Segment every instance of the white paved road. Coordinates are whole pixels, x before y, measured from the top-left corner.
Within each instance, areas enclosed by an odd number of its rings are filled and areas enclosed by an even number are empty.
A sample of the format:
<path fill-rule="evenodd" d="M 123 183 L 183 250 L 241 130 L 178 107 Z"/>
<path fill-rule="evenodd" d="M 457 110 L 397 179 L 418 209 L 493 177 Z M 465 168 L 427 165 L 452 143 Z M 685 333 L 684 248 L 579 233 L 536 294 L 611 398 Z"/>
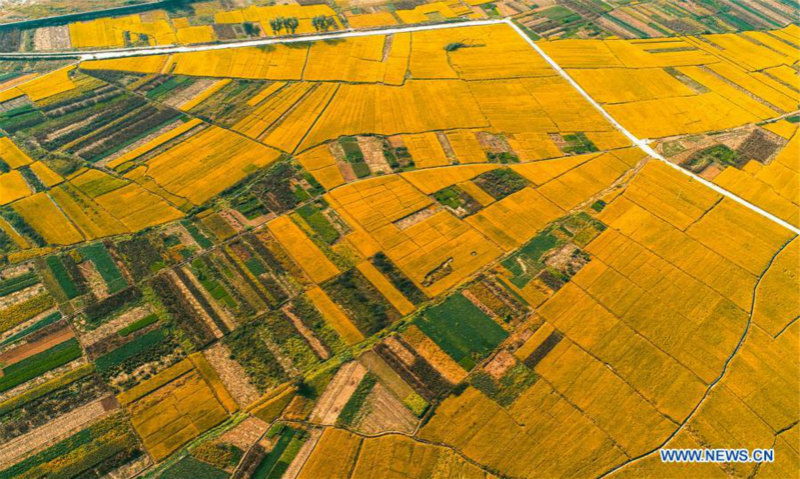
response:
<path fill-rule="evenodd" d="M 596 101 L 554 60 L 538 45 L 523 32 L 521 28 L 506 18 L 507 23 L 519 33 L 547 62 L 554 69 L 567 81 L 588 101 L 619 131 L 624 135 L 635 145 L 650 156 L 666 164 L 672 168 L 688 176 L 728 198 L 791 231 L 796 234 L 800 235 L 800 229 L 717 185 L 669 161 L 650 146 L 648 140 L 638 138 L 629 131 L 613 117 Z"/>
<path fill-rule="evenodd" d="M 292 37 L 280 37 L 237 42 L 188 46 L 148 47 L 142 48 L 90 51 L 55 52 L 51 53 L 8 53 L 0 54 L 0 58 L 47 58 L 62 57 L 77 58 L 82 61 L 121 58 L 159 54 L 181 53 L 199 51 L 207 51 L 278 44 L 288 44 L 409 32 L 455 28 L 506 23 L 512 28 L 561 76 L 604 116 L 610 123 L 636 146 L 653 158 L 690 177 L 717 192 L 800 236 L 800 228 L 787 222 L 715 184 L 669 161 L 649 146 L 648 141 L 637 137 L 630 132 L 613 117 L 596 101 L 556 62 L 517 25 L 509 18 L 504 19 L 464 21 L 404 27 L 325 33 Z"/>
<path fill-rule="evenodd" d="M 495 19 L 487 20 L 458 21 L 446 23 L 399 27 L 390 27 L 378 29 L 340 31 L 310 35 L 301 35 L 290 37 L 280 37 L 243 41 L 185 46 L 167 46 L 88 51 L 34 52 L 22 52 L 0 53 L 0 58 L 23 58 L 27 59 L 58 58 L 77 58 L 82 61 L 89 60 L 109 59 L 151 55 L 228 49 L 280 44 L 288 44 L 371 36 L 430 30 L 456 28 L 507 23 L 506 20 Z"/>

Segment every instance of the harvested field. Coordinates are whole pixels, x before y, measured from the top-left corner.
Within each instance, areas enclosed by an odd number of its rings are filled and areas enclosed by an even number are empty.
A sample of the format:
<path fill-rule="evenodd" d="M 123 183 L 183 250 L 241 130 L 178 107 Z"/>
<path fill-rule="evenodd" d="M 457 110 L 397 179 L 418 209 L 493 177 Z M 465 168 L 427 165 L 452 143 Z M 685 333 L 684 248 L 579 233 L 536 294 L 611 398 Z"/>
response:
<path fill-rule="evenodd" d="M 42 27 L 35 30 L 34 37 L 34 46 L 37 51 L 43 51 L 66 50 L 70 49 L 71 44 L 68 26 L 57 26 L 55 27 Z"/>
<path fill-rule="evenodd" d="M 67 436 L 93 422 L 109 414 L 119 407 L 113 397 L 104 397 L 58 417 L 47 424 L 13 440 L 5 444 L 0 453 L 0 467 L 6 467 L 20 457 Z"/>
<path fill-rule="evenodd" d="M 365 412 L 356 425 L 356 429 L 360 432 L 371 435 L 388 432 L 399 432 L 408 434 L 413 433 L 419 420 L 385 387 L 378 382 L 373 388 L 366 400 L 364 406 Z"/>
<path fill-rule="evenodd" d="M 217 372 L 220 379 L 240 407 L 243 408 L 255 402 L 260 396 L 257 389 L 251 384 L 247 377 L 246 373 L 240 364 L 230 358 L 231 354 L 230 350 L 222 343 L 217 343 L 202 353 Z"/>
<path fill-rule="evenodd" d="M 312 422 L 323 425 L 333 425 L 347 402 L 368 370 L 358 362 L 352 361 L 341 367 L 328 385 L 312 411 L 310 418 Z"/>

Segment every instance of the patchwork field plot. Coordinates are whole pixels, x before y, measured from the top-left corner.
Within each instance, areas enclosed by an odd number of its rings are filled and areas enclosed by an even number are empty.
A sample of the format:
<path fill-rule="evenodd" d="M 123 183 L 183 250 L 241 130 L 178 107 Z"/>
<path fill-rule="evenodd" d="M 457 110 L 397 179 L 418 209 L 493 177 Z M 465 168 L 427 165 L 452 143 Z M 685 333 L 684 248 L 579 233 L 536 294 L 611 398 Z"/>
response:
<path fill-rule="evenodd" d="M 798 239 L 793 230 L 697 180 L 697 175 L 795 225 L 798 221 L 797 26 L 752 32 L 634 40 L 621 38 L 540 40 L 537 44 L 621 125 L 694 177 L 648 156 L 560 74 L 507 22 L 327 36 L 325 40 L 188 48 L 160 55 L 87 60 L 0 80 L 0 476 L 83 478 L 437 478 L 706 477 L 764 479 L 797 476 L 800 280 Z M 391 24 L 494 15 L 508 2 L 440 2 L 398 6 L 390 12 L 367 2 L 341 16 L 328 5 L 251 6 L 213 1 L 123 16 L 94 18 L 39 33 L 39 43 L 87 48 L 189 44 L 314 32 Z M 663 447 L 775 448 L 773 463 L 666 464 L 656 452 Z M 548 4 L 532 7 L 569 20 L 569 7 Z"/>

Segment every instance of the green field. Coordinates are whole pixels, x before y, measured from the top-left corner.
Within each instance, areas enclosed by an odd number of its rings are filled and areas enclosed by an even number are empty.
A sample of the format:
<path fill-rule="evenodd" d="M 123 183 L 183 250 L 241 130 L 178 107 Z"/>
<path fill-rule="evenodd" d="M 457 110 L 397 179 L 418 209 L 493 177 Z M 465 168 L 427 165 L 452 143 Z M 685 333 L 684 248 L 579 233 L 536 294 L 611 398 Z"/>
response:
<path fill-rule="evenodd" d="M 507 332 L 462 295 L 456 294 L 451 296 L 443 303 L 427 310 L 413 322 L 458 363 L 467 370 L 471 369 L 509 335 Z"/>
<path fill-rule="evenodd" d="M 185 479 L 189 478 L 200 479 L 227 479 L 229 474 L 213 466 L 187 455 L 166 470 L 157 477 L 160 479 Z"/>
<path fill-rule="evenodd" d="M 76 338 L 72 338 L 47 350 L 29 357 L 2 370 L 3 375 L 0 379 L 0 392 L 5 391 L 80 357 L 82 353 L 82 351 Z"/>
<path fill-rule="evenodd" d="M 100 357 L 95 361 L 97 366 L 98 370 L 102 372 L 107 371 L 127 360 L 154 348 L 158 345 L 163 342 L 167 335 L 165 329 L 156 329 L 146 333 Z"/>
<path fill-rule="evenodd" d="M 53 274 L 59 286 L 65 294 L 68 299 L 76 298 L 80 293 L 78 289 L 68 273 L 61 260 L 59 257 L 54 255 L 46 258 L 45 262 Z"/>
<path fill-rule="evenodd" d="M 0 296 L 4 296 L 21 290 L 38 283 L 39 281 L 38 277 L 35 272 L 32 271 L 19 276 L 0 281 Z"/>
<path fill-rule="evenodd" d="M 108 287 L 109 293 L 113 294 L 127 287 L 128 284 L 108 251 L 102 243 L 96 243 L 78 249 L 82 255 L 93 263 Z"/>

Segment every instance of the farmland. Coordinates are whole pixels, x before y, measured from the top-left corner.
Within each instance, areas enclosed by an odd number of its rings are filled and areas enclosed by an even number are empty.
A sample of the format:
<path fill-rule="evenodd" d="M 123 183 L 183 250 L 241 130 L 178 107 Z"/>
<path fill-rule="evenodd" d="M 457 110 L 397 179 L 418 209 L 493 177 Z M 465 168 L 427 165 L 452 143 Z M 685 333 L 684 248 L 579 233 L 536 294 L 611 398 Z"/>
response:
<path fill-rule="evenodd" d="M 669 1 L 615 5 L 596 15 L 581 2 L 466 2 L 262 5 L 245 2 L 194 2 L 21 29 L 17 51 L 103 49 L 195 45 L 161 54 L 88 56 L 50 64 L 37 59 L 3 60 L 0 81 L 0 469 L 0 477 L 129 478 L 411 478 L 797 477 L 800 255 L 797 26 L 783 21 L 791 7 L 763 0 L 753 13 L 736 3 L 714 22 L 711 2 L 678 11 Z M 774 462 L 663 463 L 659 448 L 774 448 Z M 429 28 L 342 33 L 346 30 L 432 22 Z M 643 24 L 641 11 L 665 13 Z M 501 16 L 517 20 L 456 23 Z"/>

